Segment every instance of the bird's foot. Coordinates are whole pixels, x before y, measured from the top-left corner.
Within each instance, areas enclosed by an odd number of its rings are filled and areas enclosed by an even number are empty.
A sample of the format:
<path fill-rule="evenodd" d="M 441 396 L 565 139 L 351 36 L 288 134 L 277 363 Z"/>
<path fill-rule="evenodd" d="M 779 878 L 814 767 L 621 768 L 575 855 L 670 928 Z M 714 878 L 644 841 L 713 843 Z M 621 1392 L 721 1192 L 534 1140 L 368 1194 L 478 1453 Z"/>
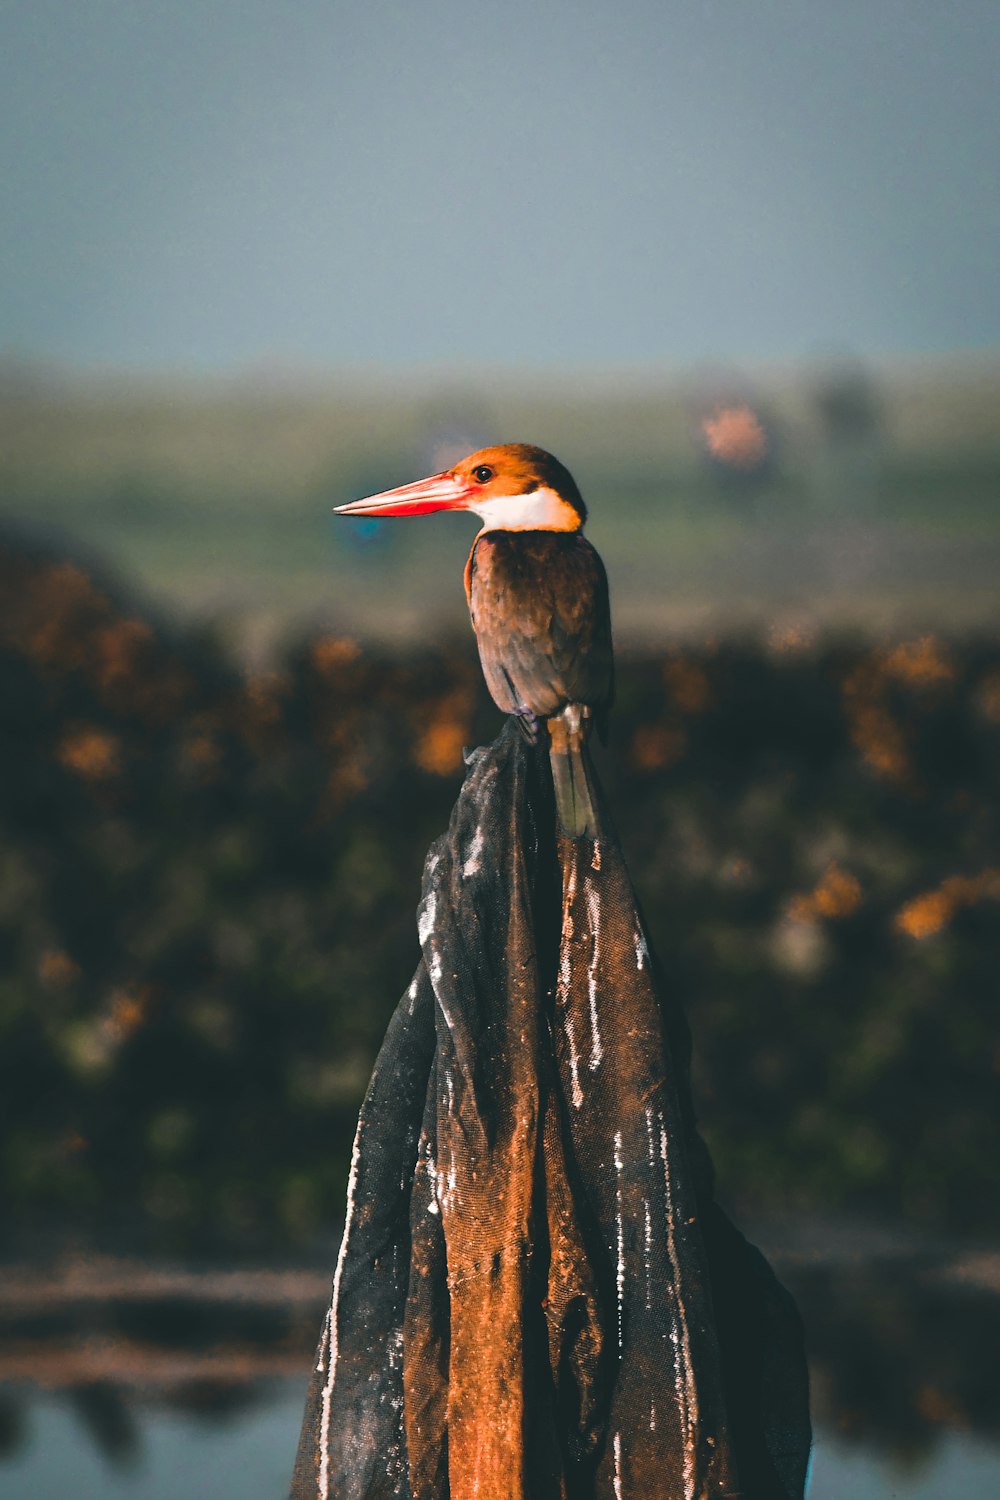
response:
<path fill-rule="evenodd" d="M 529 708 L 525 705 L 519 705 L 514 712 L 520 731 L 529 744 L 536 745 L 539 740 L 539 717 Z"/>

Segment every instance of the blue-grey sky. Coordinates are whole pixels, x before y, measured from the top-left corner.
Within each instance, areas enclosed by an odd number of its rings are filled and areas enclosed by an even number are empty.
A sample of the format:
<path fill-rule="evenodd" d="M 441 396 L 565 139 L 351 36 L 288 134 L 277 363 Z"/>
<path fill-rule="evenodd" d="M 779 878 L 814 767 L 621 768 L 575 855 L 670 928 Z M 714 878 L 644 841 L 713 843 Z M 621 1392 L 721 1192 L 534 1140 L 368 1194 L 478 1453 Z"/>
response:
<path fill-rule="evenodd" d="M 3 184 L 0 352 L 94 365 L 215 369 L 271 361 L 358 365 L 454 361 L 525 366 L 789 356 L 834 349 L 876 354 L 1000 346 L 1000 0 L 505 0 L 33 0 L 0 2 L 0 168 Z"/>

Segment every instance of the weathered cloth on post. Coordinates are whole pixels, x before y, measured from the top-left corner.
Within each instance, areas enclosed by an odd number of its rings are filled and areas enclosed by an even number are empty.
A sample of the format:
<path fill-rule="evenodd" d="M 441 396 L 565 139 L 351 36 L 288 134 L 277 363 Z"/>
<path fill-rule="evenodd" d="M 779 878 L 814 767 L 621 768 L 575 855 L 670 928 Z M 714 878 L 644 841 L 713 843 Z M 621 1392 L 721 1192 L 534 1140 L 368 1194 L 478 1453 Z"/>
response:
<path fill-rule="evenodd" d="M 796 1500 L 803 1494 L 809 1445 L 807 1382 L 798 1314 L 766 1265 L 712 1202 L 711 1167 L 695 1128 L 688 1083 L 688 1035 L 678 1010 L 667 1005 L 606 807 L 598 842 L 556 837 L 545 754 L 529 748 L 510 723 L 492 746 L 475 752 L 448 831 L 428 853 L 419 916 L 423 960 L 390 1025 L 362 1108 L 353 1154 L 344 1237 L 308 1397 L 292 1489 L 292 1500 L 701 1500 L 701 1496 Z"/>

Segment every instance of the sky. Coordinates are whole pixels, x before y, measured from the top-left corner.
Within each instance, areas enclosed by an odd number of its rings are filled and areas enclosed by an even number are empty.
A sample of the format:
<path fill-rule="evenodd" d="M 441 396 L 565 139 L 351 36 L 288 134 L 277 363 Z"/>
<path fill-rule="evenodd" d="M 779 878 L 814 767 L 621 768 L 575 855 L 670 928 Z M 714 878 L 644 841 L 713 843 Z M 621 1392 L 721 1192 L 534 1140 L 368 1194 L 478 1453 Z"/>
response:
<path fill-rule="evenodd" d="M 1 359 L 40 359 L 85 368 L 222 371 L 259 367 L 668 365 L 710 359 L 915 354 L 1000 347 L 1000 2 L 992 0 L 588 0 L 46 0 L 0 0 Z"/>

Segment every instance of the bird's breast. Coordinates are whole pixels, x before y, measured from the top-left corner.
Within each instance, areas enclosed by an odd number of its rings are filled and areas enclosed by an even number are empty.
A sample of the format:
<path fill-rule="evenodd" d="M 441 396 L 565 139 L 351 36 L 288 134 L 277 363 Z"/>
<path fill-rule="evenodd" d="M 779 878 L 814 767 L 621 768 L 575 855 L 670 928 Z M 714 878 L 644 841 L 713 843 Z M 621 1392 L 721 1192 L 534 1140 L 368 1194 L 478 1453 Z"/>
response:
<path fill-rule="evenodd" d="M 605 575 L 596 553 L 579 533 L 492 533 L 483 533 L 474 545 L 466 571 L 467 593 L 485 675 L 495 701 L 508 712 L 525 706 L 541 716 L 557 712 L 569 700 L 600 706 L 610 694 L 611 648 Z"/>

